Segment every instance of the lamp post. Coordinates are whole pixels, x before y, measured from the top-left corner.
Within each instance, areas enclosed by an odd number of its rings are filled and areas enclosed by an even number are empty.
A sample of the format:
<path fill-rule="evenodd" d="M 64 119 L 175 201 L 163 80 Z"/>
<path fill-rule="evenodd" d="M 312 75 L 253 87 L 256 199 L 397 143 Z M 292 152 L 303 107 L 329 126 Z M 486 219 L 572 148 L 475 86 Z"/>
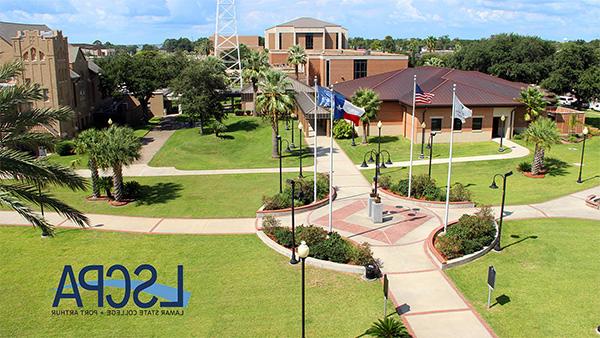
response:
<path fill-rule="evenodd" d="M 291 141 L 290 148 L 293 149 L 295 148 L 294 139 L 294 130 L 293 126 L 294 116 L 292 113 L 290 116 L 291 120 L 292 118 L 291 137 Z"/>
<path fill-rule="evenodd" d="M 367 168 L 368 166 L 366 156 L 369 155 L 369 159 L 368 162 L 371 163 L 376 162 L 376 168 L 375 172 L 374 181 L 375 187 L 373 191 L 374 197 L 377 195 L 378 181 L 378 177 L 380 174 L 380 168 L 387 168 L 386 165 L 392 165 L 391 156 L 387 150 L 383 150 L 379 152 L 375 152 L 374 150 L 370 150 L 365 153 L 363 157 L 363 161 L 361 165 L 362 168 Z M 385 158 L 385 155 L 387 155 L 387 161 L 384 162 Z M 376 156 L 374 161 L 373 156 Z"/>
<path fill-rule="evenodd" d="M 506 187 L 507 177 L 511 176 L 514 172 L 510 171 L 504 174 L 496 174 L 493 178 L 492 183 L 490 186 L 491 189 L 498 189 L 498 186 L 496 184 L 496 177 L 502 177 L 503 179 L 502 196 L 502 200 L 500 214 L 500 220 L 498 228 L 498 240 L 494 248 L 495 251 L 502 251 L 501 244 L 501 233 L 503 221 L 503 216 L 505 203 Z"/>
<path fill-rule="evenodd" d="M 379 120 L 377 124 L 378 132 L 378 153 L 379 153 L 381 149 L 380 144 L 381 146 L 381 136 L 382 122 L 380 121 Z"/>
<path fill-rule="evenodd" d="M 291 213 L 292 235 L 292 247 L 291 249 L 292 253 L 290 261 L 290 264 L 294 265 L 298 263 L 298 260 L 296 259 L 295 250 L 295 206 L 294 202 L 295 192 L 295 181 L 291 179 L 287 179 L 287 183 L 291 185 Z"/>
<path fill-rule="evenodd" d="M 426 123 L 423 121 L 421 125 L 422 131 L 422 136 L 421 151 L 419 157 L 420 160 L 424 159 L 424 153 L 425 135 Z"/>
<path fill-rule="evenodd" d="M 37 181 L 38 193 L 38 197 L 40 198 L 40 202 L 39 204 L 42 217 L 44 217 L 44 206 L 42 202 L 41 201 L 41 195 L 42 195 L 41 191 L 42 183 L 39 181 Z M 42 230 L 42 234 L 41 237 L 44 238 L 48 237 L 49 235 L 49 233 L 45 231 L 47 230 Z"/>
<path fill-rule="evenodd" d="M 502 115 L 500 119 L 502 123 L 501 126 L 500 143 L 499 152 L 503 152 L 505 149 L 503 146 L 503 140 L 505 132 L 505 124 L 506 116 L 504 115 Z"/>
<path fill-rule="evenodd" d="M 302 289 L 301 287 L 302 297 L 302 338 L 306 337 L 305 336 L 305 261 L 309 254 L 310 249 L 304 240 L 303 240 L 298 248 L 298 256 L 300 257 L 302 264 L 301 263 L 302 275 Z"/>
<path fill-rule="evenodd" d="M 579 174 L 577 182 L 578 183 L 580 184 L 583 183 L 582 178 L 582 170 L 584 162 L 585 143 L 588 135 L 589 131 L 587 127 L 584 127 L 583 132 L 583 142 L 581 156 L 580 165 Z"/>
<path fill-rule="evenodd" d="M 355 139 L 355 134 L 356 132 L 354 122 L 351 122 L 352 130 L 352 135 L 351 133 L 352 139 L 351 147 L 352 146 L 356 146 Z"/>
<path fill-rule="evenodd" d="M 429 152 L 429 160 L 428 177 L 431 178 L 432 157 L 433 150 L 433 146 L 434 136 L 436 136 L 437 133 L 435 132 L 431 132 L 430 135 L 429 146 L 428 144 Z"/>
<path fill-rule="evenodd" d="M 302 178 L 303 178 L 302 167 L 302 159 L 303 155 L 302 148 L 302 142 L 303 126 L 302 122 L 299 122 L 298 127 L 300 136 L 299 134 L 300 141 L 299 139 L 299 153 L 300 151 L 299 158 L 299 177 Z"/>
<path fill-rule="evenodd" d="M 289 140 L 288 142 L 287 140 L 282 138 L 281 135 L 277 135 L 276 138 L 278 143 L 278 147 L 279 167 L 279 193 L 282 193 L 283 182 L 282 173 L 282 156 L 283 158 L 282 151 L 282 145 L 284 141 L 285 141 L 287 145 L 286 152 L 289 153 L 291 152 Z"/>

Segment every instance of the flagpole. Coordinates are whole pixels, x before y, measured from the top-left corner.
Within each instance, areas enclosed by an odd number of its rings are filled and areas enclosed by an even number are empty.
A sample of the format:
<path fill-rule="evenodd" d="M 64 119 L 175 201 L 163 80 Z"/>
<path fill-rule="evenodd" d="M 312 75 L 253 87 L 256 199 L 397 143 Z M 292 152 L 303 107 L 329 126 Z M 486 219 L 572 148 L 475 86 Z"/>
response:
<path fill-rule="evenodd" d="M 317 96 L 318 92 L 317 83 L 317 76 L 315 76 L 314 79 L 315 100 L 314 113 L 314 156 L 314 184 L 313 191 L 314 189 L 313 198 L 313 203 L 317 202 L 317 115 L 318 111 Z"/>
<path fill-rule="evenodd" d="M 332 191 L 333 187 L 333 121 L 335 106 L 335 97 L 333 87 L 333 83 L 331 86 L 331 101 L 330 124 L 330 157 L 329 180 L 329 208 L 328 225 L 329 229 L 328 232 L 331 233 L 333 232 L 332 215 L 333 210 L 332 206 L 333 200 L 332 195 L 333 195 Z"/>
<path fill-rule="evenodd" d="M 410 154 L 409 177 L 408 194 L 408 198 L 411 198 L 412 182 L 413 157 L 414 137 L 415 112 L 416 98 L 416 79 L 417 77 L 415 73 L 413 80 L 413 97 L 412 108 L 411 129 L 411 133 Z"/>
<path fill-rule="evenodd" d="M 446 192 L 445 214 L 444 225 L 444 233 L 446 233 L 449 220 L 449 209 L 450 189 L 451 179 L 452 163 L 453 141 L 454 122 L 455 114 L 456 90 L 456 84 L 453 84 L 453 91 L 452 108 L 451 119 L 450 146 L 449 155 L 448 172 Z"/>

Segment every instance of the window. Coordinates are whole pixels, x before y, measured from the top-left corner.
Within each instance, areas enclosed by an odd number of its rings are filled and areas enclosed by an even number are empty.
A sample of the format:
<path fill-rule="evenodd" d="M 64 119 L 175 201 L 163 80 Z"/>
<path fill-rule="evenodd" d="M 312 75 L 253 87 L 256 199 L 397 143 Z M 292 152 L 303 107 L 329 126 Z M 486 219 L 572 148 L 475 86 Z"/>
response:
<path fill-rule="evenodd" d="M 454 120 L 454 127 L 453 125 L 454 131 L 458 131 L 462 130 L 462 121 L 460 119 L 456 118 Z"/>
<path fill-rule="evenodd" d="M 335 36 L 335 44 L 336 48 L 334 49 L 340 49 L 339 46 L 339 33 L 336 33 Z"/>
<path fill-rule="evenodd" d="M 305 37 L 305 49 L 312 49 L 314 48 L 313 43 L 313 34 L 309 33 L 307 33 Z"/>
<path fill-rule="evenodd" d="M 362 78 L 367 76 L 367 60 L 354 60 L 354 79 L 357 79 Z"/>
<path fill-rule="evenodd" d="M 43 52 L 39 52 L 39 57 L 40 61 L 45 61 L 45 54 Z"/>
<path fill-rule="evenodd" d="M 42 92 L 43 97 L 44 101 L 48 102 L 50 100 L 49 95 L 49 90 L 47 89 L 43 89 Z"/>
<path fill-rule="evenodd" d="M 326 81 L 325 83 L 327 87 L 330 86 L 330 60 L 327 60 L 326 63 Z"/>
<path fill-rule="evenodd" d="M 25 52 L 23 55 L 23 59 L 26 61 L 29 61 L 29 52 Z"/>
<path fill-rule="evenodd" d="M 431 131 L 441 131 L 442 129 L 442 118 L 431 118 Z"/>
<path fill-rule="evenodd" d="M 283 49 L 282 44 L 282 33 L 279 33 L 278 36 L 278 49 Z"/>
<path fill-rule="evenodd" d="M 482 130 L 483 118 L 481 117 L 473 117 L 472 120 L 472 130 L 474 131 L 478 131 Z"/>
<path fill-rule="evenodd" d="M 31 57 L 31 61 L 36 61 L 37 59 L 37 52 L 35 48 L 31 48 L 30 53 Z"/>

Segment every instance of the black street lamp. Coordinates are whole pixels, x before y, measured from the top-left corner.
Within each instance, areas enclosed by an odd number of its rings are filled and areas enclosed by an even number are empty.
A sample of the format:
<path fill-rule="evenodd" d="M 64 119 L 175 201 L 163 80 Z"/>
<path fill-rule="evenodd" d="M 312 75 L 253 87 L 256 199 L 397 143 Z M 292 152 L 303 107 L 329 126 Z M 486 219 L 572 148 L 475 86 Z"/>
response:
<path fill-rule="evenodd" d="M 421 125 L 422 130 L 422 134 L 421 151 L 419 157 L 420 160 L 424 159 L 424 151 L 425 137 L 426 123 L 423 121 Z"/>
<path fill-rule="evenodd" d="M 496 177 L 502 177 L 503 179 L 502 196 L 502 200 L 500 214 L 500 220 L 498 228 L 498 240 L 494 248 L 495 251 L 500 251 L 502 250 L 500 242 L 501 242 L 501 233 L 503 221 L 504 208 L 505 204 L 506 187 L 507 177 L 511 176 L 513 173 L 511 170 L 503 175 L 501 174 L 496 174 L 493 178 L 492 183 L 490 186 L 491 189 L 498 189 L 498 186 L 496 184 Z"/>
<path fill-rule="evenodd" d="M 589 131 L 587 127 L 584 127 L 583 132 L 583 142 L 581 156 L 580 165 L 579 174 L 577 182 L 578 183 L 580 184 L 583 183 L 582 178 L 582 170 L 584 162 L 585 143 L 588 135 Z"/>
<path fill-rule="evenodd" d="M 293 125 L 294 119 L 292 114 L 290 117 L 292 121 L 291 134 L 291 141 L 290 148 L 293 149 L 295 148 L 294 139 L 294 130 Z"/>
<path fill-rule="evenodd" d="M 373 197 L 376 197 L 378 192 L 378 178 L 380 174 L 380 168 L 387 168 L 386 165 L 392 165 L 391 156 L 387 150 L 383 150 L 379 152 L 375 152 L 374 150 L 370 150 L 364 154 L 363 159 L 363 163 L 362 161 L 361 167 L 366 168 L 368 167 L 366 156 L 369 155 L 369 162 L 375 162 L 375 175 L 373 179 L 374 183 Z M 385 158 L 385 155 L 387 155 L 387 161 L 384 162 Z M 373 160 L 373 156 L 375 156 L 375 160 Z"/>
<path fill-rule="evenodd" d="M 37 182 L 38 192 L 38 196 L 40 200 L 40 202 L 39 204 L 42 217 L 44 217 L 44 206 L 42 202 L 41 201 L 42 194 L 41 190 L 42 186 L 42 182 L 38 181 Z M 51 235 L 45 230 L 42 230 L 42 234 L 41 237 L 44 238 L 45 238 Z"/>
<path fill-rule="evenodd" d="M 433 150 L 433 146 L 434 136 L 438 135 L 437 134 L 436 132 L 431 132 L 430 134 L 430 138 L 428 146 L 429 152 L 429 160 L 428 177 L 431 178 L 432 157 Z"/>
<path fill-rule="evenodd" d="M 292 179 L 287 179 L 287 183 L 291 185 L 291 213 L 292 235 L 292 249 L 291 247 L 292 254 L 290 262 L 290 264 L 294 265 L 298 263 L 298 260 L 296 259 L 295 250 L 295 205 L 294 201 L 295 195 L 295 186 L 296 182 Z"/>
<path fill-rule="evenodd" d="M 504 115 L 502 115 L 500 119 L 502 123 L 501 122 L 501 126 L 500 143 L 499 152 L 501 152 L 505 151 L 505 148 L 503 146 L 503 139 L 505 135 L 505 124 L 506 116 Z"/>
<path fill-rule="evenodd" d="M 306 337 L 305 336 L 305 261 L 309 254 L 310 249 L 304 240 L 303 240 L 298 248 L 298 256 L 300 257 L 302 264 L 301 263 L 302 271 L 302 300 L 302 338 Z"/>
<path fill-rule="evenodd" d="M 378 152 L 380 152 L 381 148 L 381 136 L 382 122 L 380 121 L 379 120 L 377 124 L 378 132 Z"/>
<path fill-rule="evenodd" d="M 282 151 L 282 142 L 286 142 L 287 146 L 285 151 L 289 153 L 291 152 L 289 140 L 288 142 L 287 140 L 282 138 L 281 135 L 277 135 L 276 137 L 278 144 L 279 169 L 279 193 L 282 193 L 283 189 L 282 167 L 282 156 L 283 158 Z"/>
<path fill-rule="evenodd" d="M 300 136 L 299 145 L 299 177 L 302 178 L 303 178 L 302 165 L 302 159 L 303 155 L 302 148 L 302 140 L 303 128 L 303 124 L 300 122 L 298 125 L 299 132 Z"/>
<path fill-rule="evenodd" d="M 352 141 L 351 146 L 356 146 L 355 139 L 355 134 L 356 132 L 354 122 L 351 122 L 352 130 Z"/>

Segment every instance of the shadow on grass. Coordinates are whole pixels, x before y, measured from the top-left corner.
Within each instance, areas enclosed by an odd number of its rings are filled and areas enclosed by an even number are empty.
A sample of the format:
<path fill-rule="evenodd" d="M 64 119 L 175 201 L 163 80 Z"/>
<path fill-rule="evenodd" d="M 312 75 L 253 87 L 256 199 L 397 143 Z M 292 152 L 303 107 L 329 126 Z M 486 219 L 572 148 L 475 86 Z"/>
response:
<path fill-rule="evenodd" d="M 233 123 L 227 125 L 227 132 L 246 131 L 246 132 L 255 130 L 259 127 L 259 123 L 256 121 L 248 119 L 243 119 L 245 120 L 240 120 Z"/>
<path fill-rule="evenodd" d="M 400 139 L 396 136 L 391 136 L 387 135 L 389 136 L 381 136 L 381 144 L 396 142 Z M 369 139 L 369 145 L 375 146 L 376 148 L 378 141 L 379 137 L 377 136 L 370 136 Z M 362 139 L 356 137 L 357 143 Z"/>
<path fill-rule="evenodd" d="M 165 183 L 161 182 L 150 186 L 146 185 L 142 185 L 141 189 L 140 196 L 135 203 L 137 205 L 144 205 L 163 204 L 167 202 L 181 197 L 180 191 L 182 190 L 183 186 L 178 183 L 171 183 L 173 182 Z"/>
<path fill-rule="evenodd" d="M 507 304 L 511 301 L 510 297 L 504 294 L 495 298 L 496 302 L 490 305 L 490 309 L 491 308 L 497 305 L 503 306 Z"/>
<path fill-rule="evenodd" d="M 518 240 L 511 243 L 502 247 L 502 249 L 505 249 L 523 242 L 529 239 L 536 239 L 539 237 L 536 235 L 531 235 L 521 238 L 521 236 L 517 235 L 510 235 L 511 238 L 518 239 Z"/>
<path fill-rule="evenodd" d="M 566 169 L 570 167 L 571 165 L 566 162 L 563 161 L 556 158 L 547 157 L 544 161 L 544 164 L 547 170 L 547 174 L 551 176 L 564 176 L 568 173 Z"/>

